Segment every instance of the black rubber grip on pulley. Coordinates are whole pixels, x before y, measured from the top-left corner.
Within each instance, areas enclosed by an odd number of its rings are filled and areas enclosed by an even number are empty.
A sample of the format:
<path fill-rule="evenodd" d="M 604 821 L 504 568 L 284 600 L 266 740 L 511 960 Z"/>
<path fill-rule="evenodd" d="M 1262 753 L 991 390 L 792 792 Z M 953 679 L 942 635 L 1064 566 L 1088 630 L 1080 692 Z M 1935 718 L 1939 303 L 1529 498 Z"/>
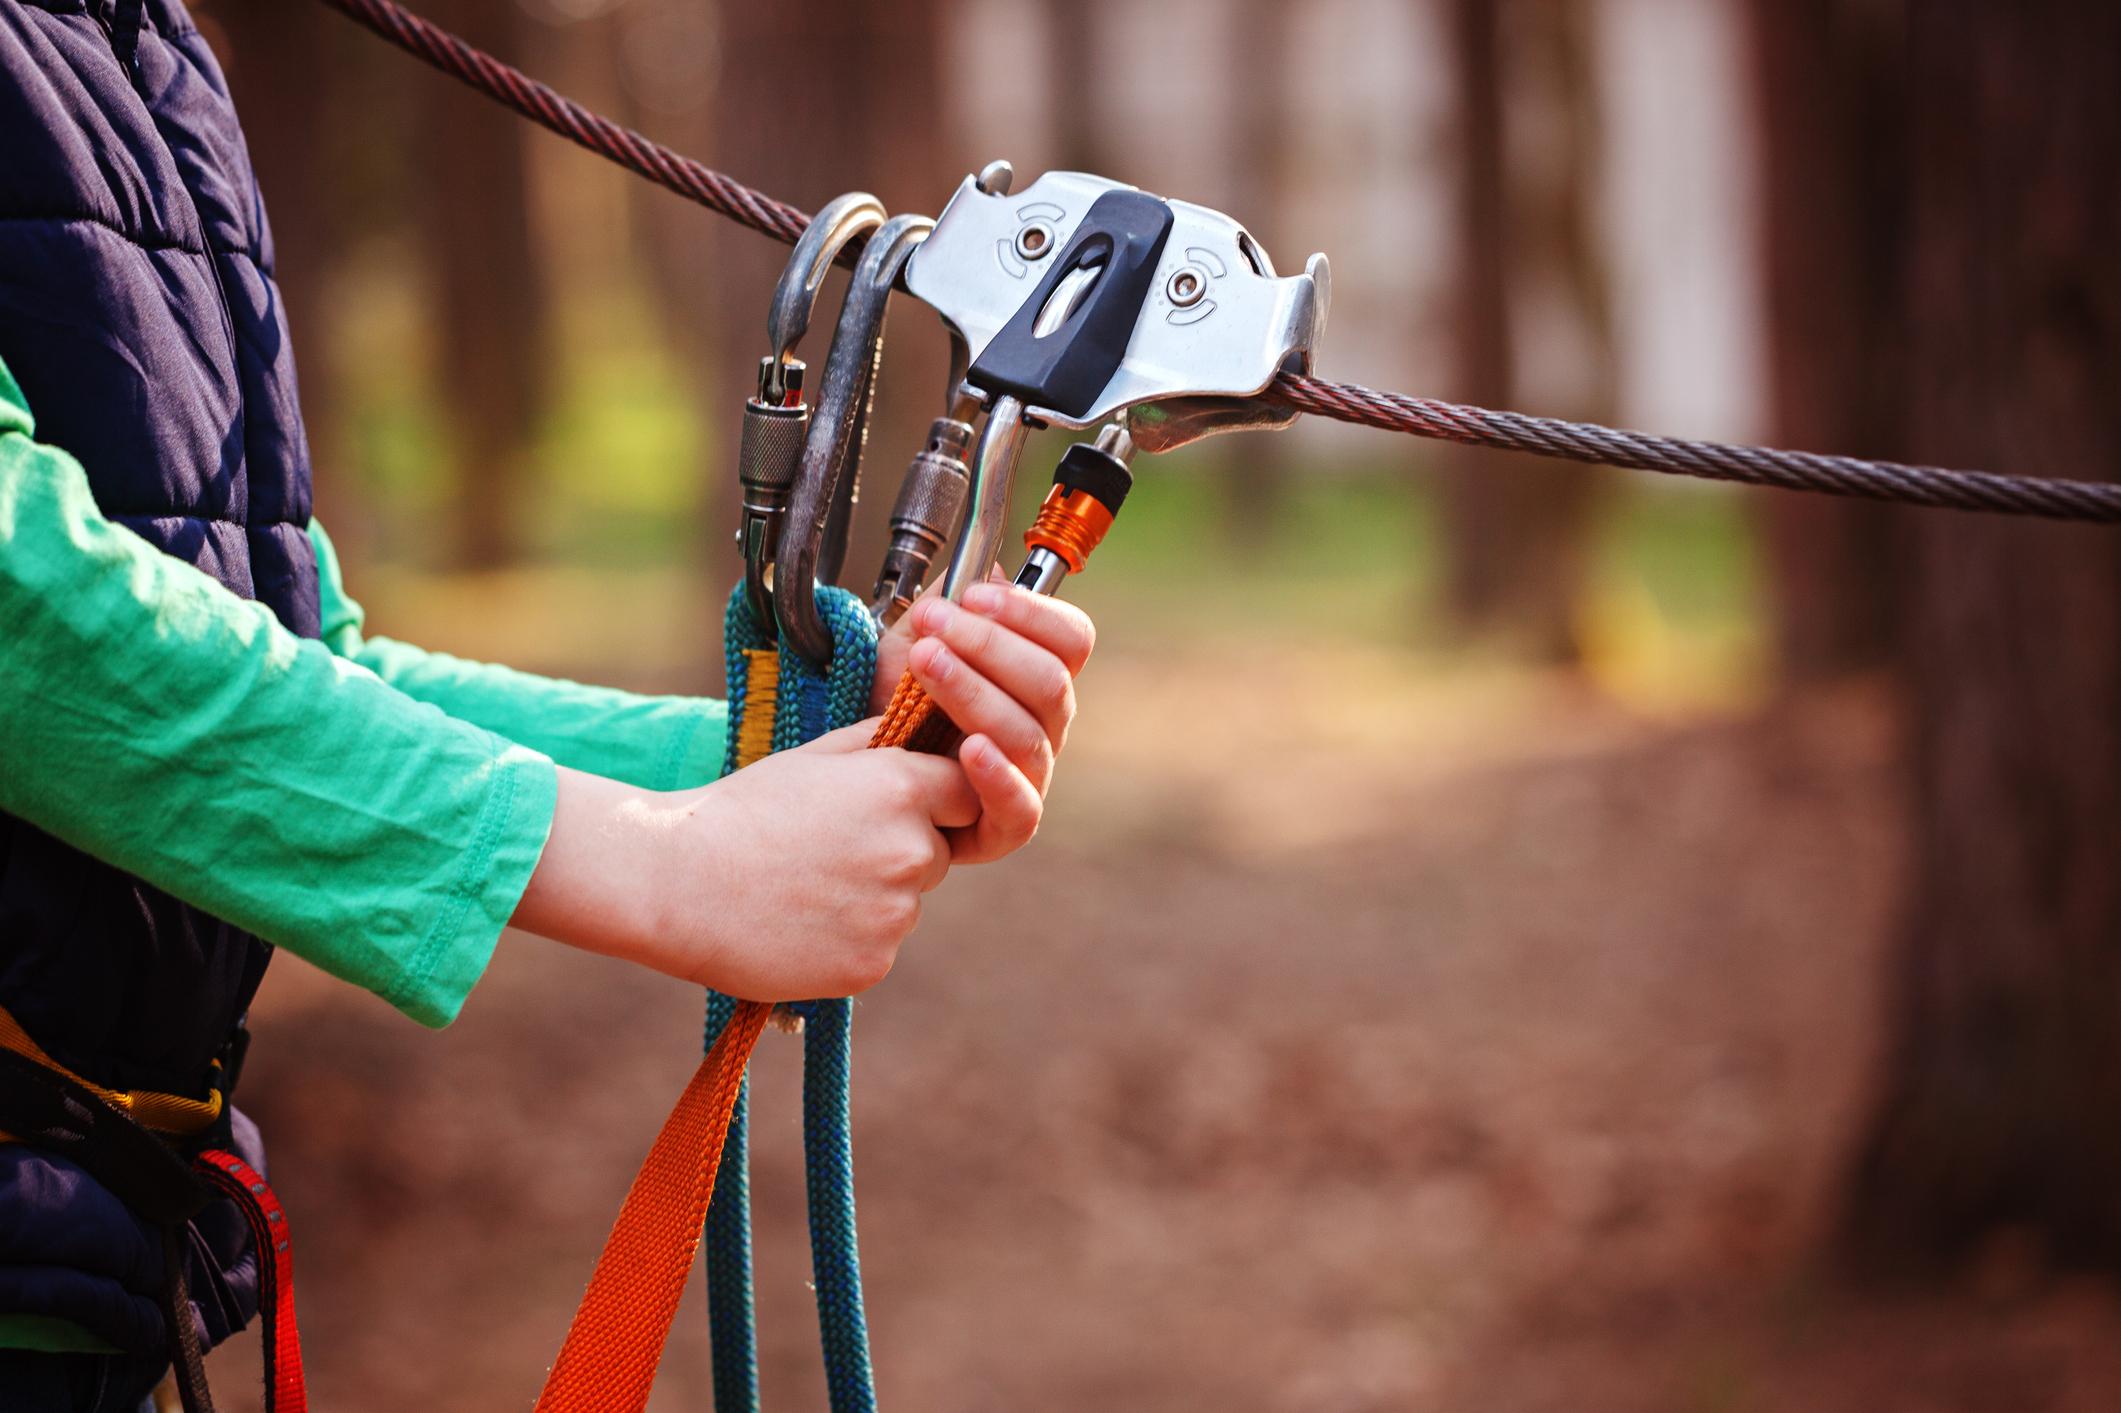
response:
<path fill-rule="evenodd" d="M 1055 473 L 1054 484 L 1067 491 L 1088 493 L 1113 515 L 1118 514 L 1133 484 L 1132 472 L 1125 463 L 1089 442 L 1078 442 L 1068 448 Z"/>
<path fill-rule="evenodd" d="M 1078 417 L 1085 415 L 1119 367 L 1148 293 L 1175 217 L 1167 203 L 1147 192 L 1110 191 L 1097 198 L 1042 281 L 974 362 L 967 381 L 989 395 L 1011 394 L 1027 404 Z M 1041 338 L 1033 331 L 1052 294 L 1071 273 L 1089 267 L 1102 267 L 1093 284 L 1059 325 Z"/>

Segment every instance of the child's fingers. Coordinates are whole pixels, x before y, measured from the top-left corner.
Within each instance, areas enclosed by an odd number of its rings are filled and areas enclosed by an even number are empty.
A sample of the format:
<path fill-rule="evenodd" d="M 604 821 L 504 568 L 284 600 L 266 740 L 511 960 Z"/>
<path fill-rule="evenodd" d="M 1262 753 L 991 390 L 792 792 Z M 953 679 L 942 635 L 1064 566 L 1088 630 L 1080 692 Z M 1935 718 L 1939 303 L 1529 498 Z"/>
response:
<path fill-rule="evenodd" d="M 1081 609 L 1061 599 L 1037 594 L 1010 584 L 979 584 L 966 589 L 963 606 L 999 623 L 1057 656 L 1072 676 L 1081 673 L 1094 647 L 1095 629 L 1091 619 Z"/>
<path fill-rule="evenodd" d="M 929 837 L 933 844 L 933 853 L 920 883 L 920 892 L 924 894 L 934 891 L 944 880 L 955 861 L 953 838 L 969 826 L 956 826 L 948 829 L 931 831 Z"/>
<path fill-rule="evenodd" d="M 1030 841 L 1039 826 L 1043 804 L 1040 791 L 992 740 L 981 734 L 968 735 L 958 754 L 965 775 L 979 799 L 983 810 L 976 826 L 951 833 L 953 860 L 958 863 L 980 863 L 1003 857 Z"/>
<path fill-rule="evenodd" d="M 1041 787 L 1050 775 L 1056 750 L 1046 728 L 1029 709 L 979 670 L 940 637 L 928 637 L 916 643 L 908 660 L 916 678 L 964 735 L 986 734 L 1020 770 Z"/>
<path fill-rule="evenodd" d="M 916 805 L 924 811 L 931 823 L 939 830 L 962 828 L 976 823 L 982 815 L 983 802 L 958 764 L 944 757 L 898 751 L 900 766 L 908 773 Z"/>
<path fill-rule="evenodd" d="M 855 752 L 866 748 L 874 734 L 879 718 L 872 717 L 864 721 L 828 732 L 795 749 L 821 754 L 835 754 Z"/>
<path fill-rule="evenodd" d="M 1061 659 L 1051 651 L 1008 628 L 986 614 L 939 603 L 925 614 L 927 630 L 1034 717 L 1056 752 L 1062 744 L 1075 711 L 1073 677 Z M 1018 743 L 1003 735 L 999 742 L 1023 764 Z"/>

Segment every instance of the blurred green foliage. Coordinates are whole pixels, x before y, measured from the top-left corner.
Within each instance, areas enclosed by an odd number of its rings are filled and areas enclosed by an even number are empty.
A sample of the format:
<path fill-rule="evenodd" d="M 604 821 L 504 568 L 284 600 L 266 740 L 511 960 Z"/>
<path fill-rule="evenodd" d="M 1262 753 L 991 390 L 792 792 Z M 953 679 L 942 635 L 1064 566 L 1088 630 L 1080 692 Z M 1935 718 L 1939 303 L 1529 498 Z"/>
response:
<path fill-rule="evenodd" d="M 416 294 L 380 267 L 346 328 L 349 462 L 372 533 L 350 585 L 385 631 L 538 669 L 697 689 L 714 677 L 720 589 L 706 580 L 730 569 L 710 548 L 732 518 L 734 426 L 713 424 L 690 395 L 697 384 L 664 348 L 646 299 L 626 290 L 573 299 L 559 313 L 564 335 L 519 507 L 530 552 L 519 567 L 469 576 L 448 570 L 442 533 L 446 421 L 435 401 Z M 1105 638 L 1134 648 L 1180 635 L 1200 645 L 1299 640 L 1381 646 L 1419 655 L 1439 668 L 1502 661 L 1504 647 L 1451 639 L 1439 610 L 1440 552 L 1433 446 L 1378 437 L 1345 459 L 1291 463 L 1259 514 L 1239 516 L 1224 474 L 1247 442 L 1228 437 L 1138 464 L 1138 484 L 1121 523 L 1071 596 L 1122 631 Z M 1739 498 L 1719 487 L 1616 477 L 1597 519 L 1581 622 L 1587 676 L 1603 688 L 1653 708 L 1724 704 L 1756 694 L 1764 677 L 1760 570 Z M 1027 451 L 1012 522 L 1027 522 L 1066 437 L 1046 432 Z M 881 517 L 898 462 L 873 449 L 865 518 Z M 848 578 L 860 579 L 869 563 L 858 543 Z"/>

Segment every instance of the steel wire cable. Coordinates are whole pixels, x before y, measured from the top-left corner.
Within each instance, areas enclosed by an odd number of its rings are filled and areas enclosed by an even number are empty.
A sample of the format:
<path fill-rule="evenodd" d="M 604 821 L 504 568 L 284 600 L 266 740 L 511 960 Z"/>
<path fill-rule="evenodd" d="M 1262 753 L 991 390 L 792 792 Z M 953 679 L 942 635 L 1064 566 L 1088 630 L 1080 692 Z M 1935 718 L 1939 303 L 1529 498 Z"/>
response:
<path fill-rule="evenodd" d="M 2022 476 L 1885 462 L 1834 455 L 1671 437 L 1459 404 L 1283 372 L 1259 397 L 1282 407 L 1343 422 L 1458 444 L 1669 474 L 1926 506 L 2102 523 L 2121 523 L 2121 483 Z M 792 245 L 809 222 L 809 215 L 601 116 L 390 0 L 321 0 L 377 34 L 543 127 L 747 228 Z M 859 244 L 842 252 L 840 263 L 852 265 Z"/>
<path fill-rule="evenodd" d="M 2121 521 L 2121 483 L 2029 477 L 1868 460 L 1844 456 L 1677 438 L 1454 403 L 1283 373 L 1266 394 L 1297 410 L 1361 425 L 1479 447 L 1526 452 L 1547 457 L 1741 483 L 1937 507 L 2106 523 Z"/>

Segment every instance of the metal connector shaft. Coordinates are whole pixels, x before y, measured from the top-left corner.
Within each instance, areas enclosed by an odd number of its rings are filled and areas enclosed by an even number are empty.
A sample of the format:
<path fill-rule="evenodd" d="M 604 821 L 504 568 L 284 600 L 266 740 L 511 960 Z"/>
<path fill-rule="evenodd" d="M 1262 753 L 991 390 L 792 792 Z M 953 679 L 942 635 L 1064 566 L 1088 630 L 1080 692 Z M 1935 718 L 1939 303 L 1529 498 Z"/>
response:
<path fill-rule="evenodd" d="M 1054 552 L 1043 547 L 1033 547 L 1012 582 L 1039 595 L 1053 595 L 1069 571 L 1066 561 Z"/>
<path fill-rule="evenodd" d="M 954 602 L 962 600 L 965 590 L 984 579 L 995 560 L 1007 516 L 1009 494 L 1028 434 L 1024 403 L 1006 394 L 995 397 L 980 438 L 971 473 L 970 508 L 944 583 L 944 593 Z"/>
<path fill-rule="evenodd" d="M 871 599 L 872 616 L 888 628 L 918 596 L 938 552 L 955 532 L 964 510 L 970 475 L 965 459 L 975 435 L 970 424 L 952 417 L 935 418 L 923 449 L 912 459 L 891 512 L 888 545 Z"/>

